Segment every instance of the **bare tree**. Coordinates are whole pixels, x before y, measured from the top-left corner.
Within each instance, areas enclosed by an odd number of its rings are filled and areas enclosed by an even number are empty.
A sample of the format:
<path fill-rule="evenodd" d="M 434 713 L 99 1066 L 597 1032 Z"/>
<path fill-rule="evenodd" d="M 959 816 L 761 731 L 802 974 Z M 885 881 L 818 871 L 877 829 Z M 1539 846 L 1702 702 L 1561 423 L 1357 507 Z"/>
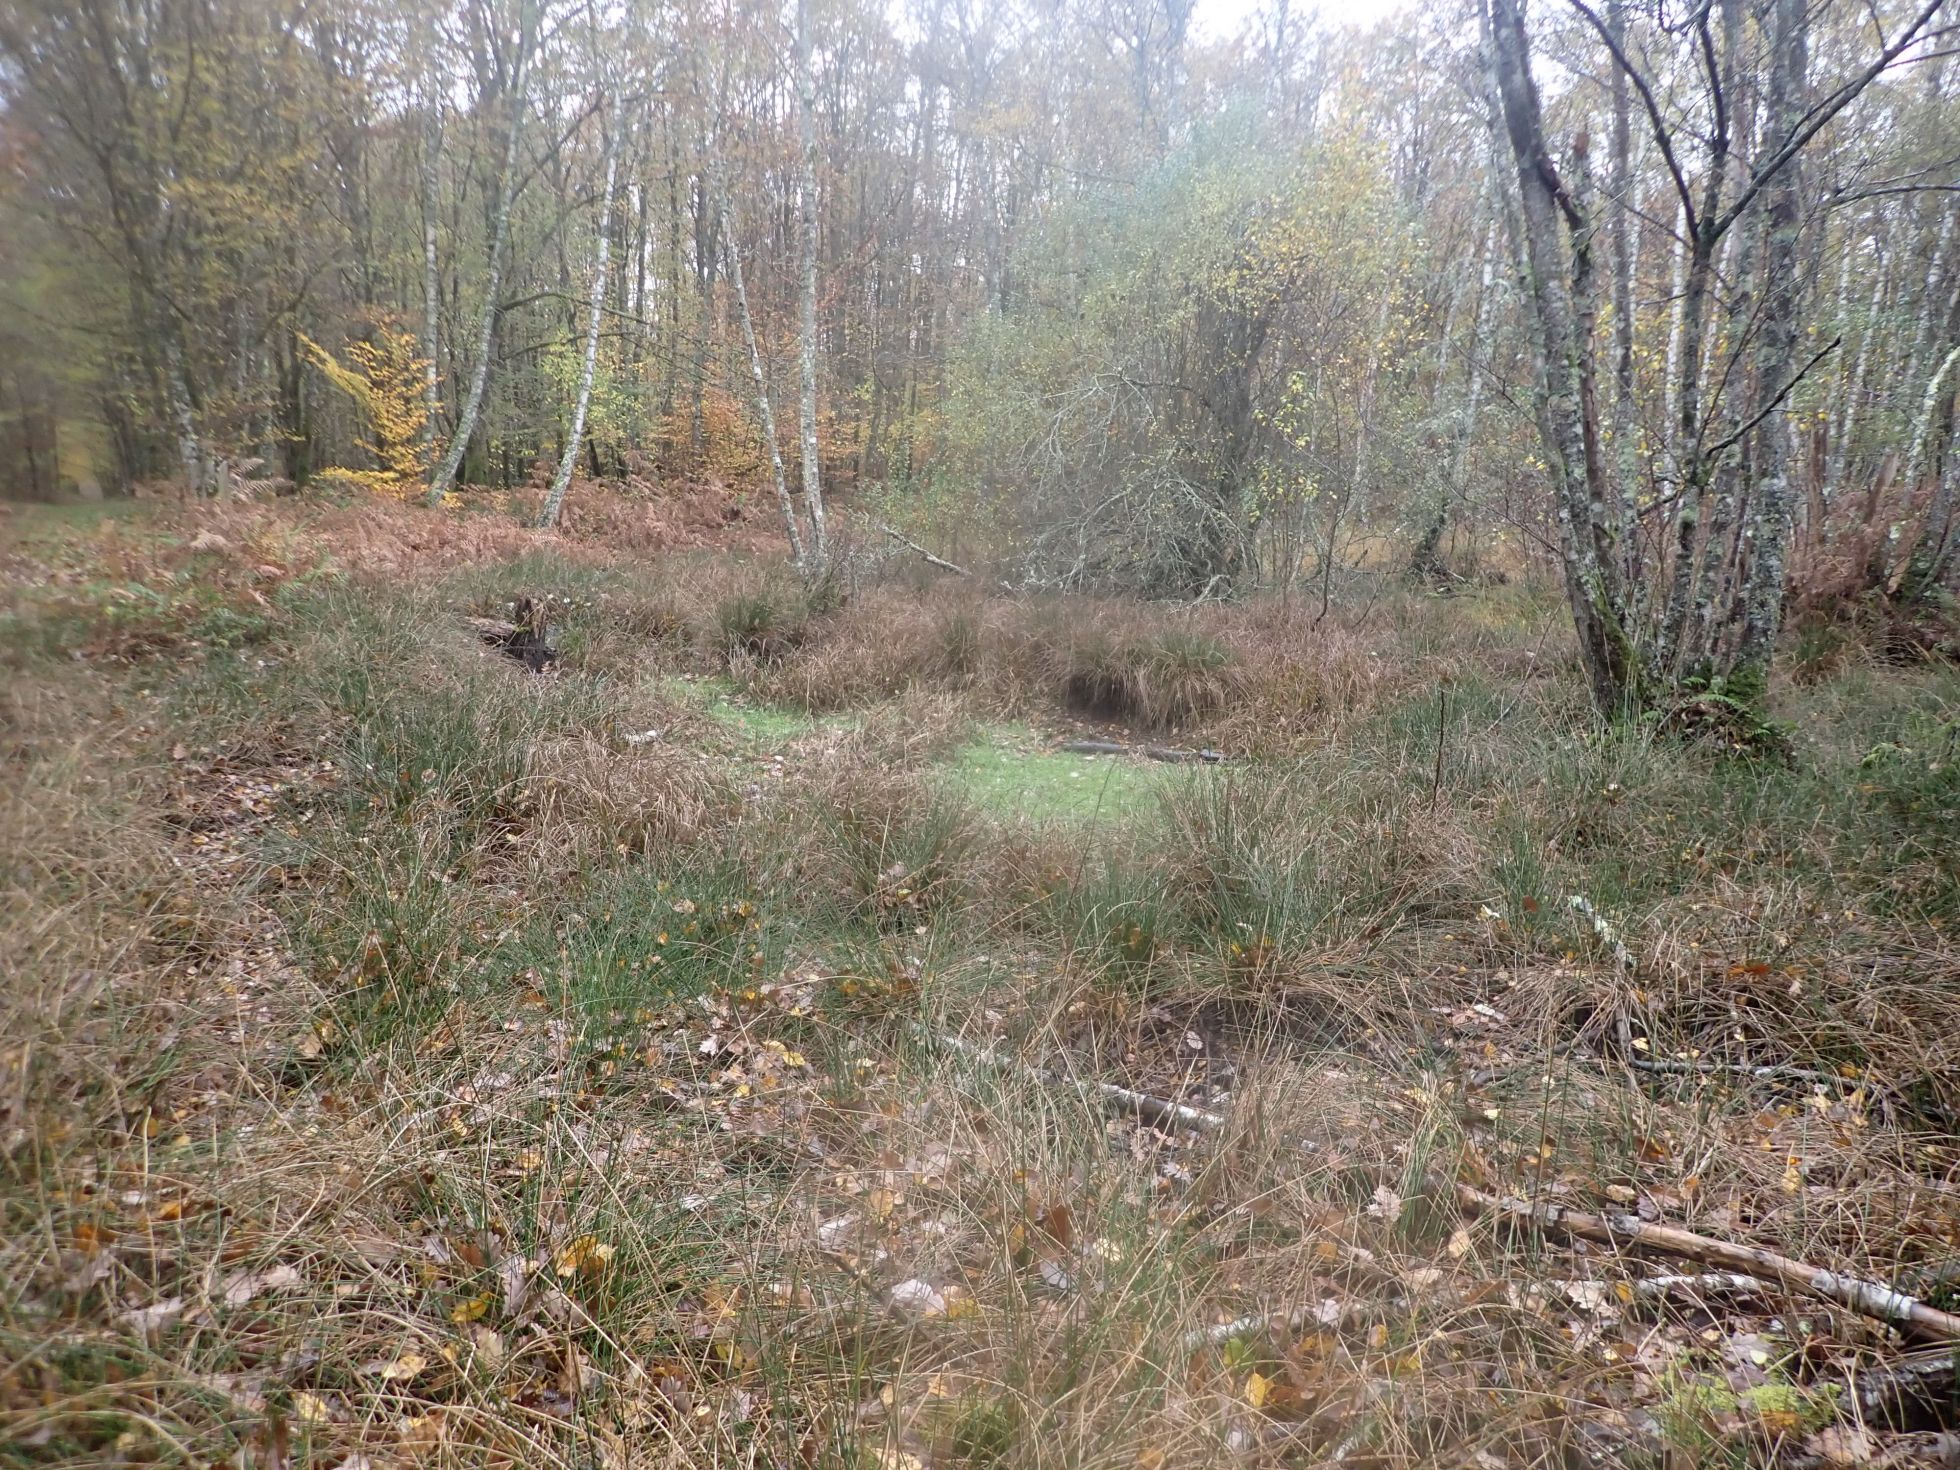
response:
<path fill-rule="evenodd" d="M 811 577 L 823 576 L 828 558 L 827 527 L 823 500 L 817 422 L 817 338 L 816 315 L 818 234 L 816 187 L 815 86 L 812 66 L 809 0 L 798 0 L 796 24 L 796 88 L 800 151 L 798 180 L 801 264 L 800 323 L 801 413 L 800 417 L 803 494 L 811 532 L 803 567 Z"/>
<path fill-rule="evenodd" d="M 614 192 L 618 158 L 621 117 L 620 99 L 616 93 L 607 122 L 604 152 L 604 178 L 579 385 L 572 420 L 554 478 L 536 524 L 543 530 L 555 525 L 566 495 L 586 423 L 596 371 L 597 354 L 608 276 Z"/>
<path fill-rule="evenodd" d="M 719 235 L 728 254 L 730 272 L 755 389 L 759 430 L 768 451 L 775 491 L 793 563 L 800 569 L 805 566 L 805 550 L 796 512 L 788 486 L 765 369 L 757 341 L 743 267 L 739 240 L 734 232 L 717 135 L 711 133 L 709 158 L 710 184 L 719 223 Z"/>
<path fill-rule="evenodd" d="M 1931 0 L 1883 39 L 1877 55 L 1815 101 L 1808 88 L 1809 12 L 1803 0 L 1769 0 L 1760 145 L 1731 194 L 1744 49 L 1743 0 L 1718 0 L 1689 17 L 1685 41 L 1702 89 L 1706 147 L 1697 188 L 1683 157 L 1689 124 L 1670 119 L 1629 38 L 1618 8 L 1604 20 L 1583 0 L 1569 1 L 1596 33 L 1640 103 L 1678 202 L 1685 244 L 1680 330 L 1670 344 L 1668 494 L 1662 503 L 1672 564 L 1652 568 L 1666 590 L 1655 621 L 1617 553 L 1633 532 L 1627 501 L 1613 492 L 1599 452 L 1602 434 L 1594 361 L 1595 238 L 1601 223 L 1591 196 L 1588 137 L 1581 129 L 1566 151 L 1566 176 L 1553 156 L 1531 67 L 1522 0 L 1488 0 L 1485 13 L 1502 110 L 1517 174 L 1529 282 L 1527 307 L 1538 368 L 1538 416 L 1554 480 L 1565 582 L 1594 699 L 1603 713 L 1616 714 L 1665 700 L 1671 688 L 1720 676 L 1742 693 L 1761 688 L 1780 627 L 1795 504 L 1789 395 L 1819 356 L 1800 365 L 1799 163 L 1825 125 L 1922 39 L 1946 0 Z M 1745 220 L 1751 230 L 1736 258 L 1736 326 L 1754 334 L 1753 361 L 1744 366 L 1742 340 L 1715 381 L 1730 394 L 1723 412 L 1711 412 L 1705 356 L 1719 245 Z M 1748 304 L 1759 257 L 1765 285 L 1759 310 Z M 1737 458 L 1751 449 L 1746 487 Z M 1753 376 L 1752 401 L 1734 380 Z"/>
<path fill-rule="evenodd" d="M 447 449 L 432 475 L 426 503 L 438 506 L 455 484 L 459 468 L 475 429 L 487 386 L 504 274 L 512 203 L 517 186 L 519 144 L 527 108 L 526 91 L 529 64 L 534 43 L 535 17 L 530 0 L 520 0 L 517 47 L 510 83 L 510 108 L 493 222 L 484 300 L 481 309 L 472 377 Z"/>

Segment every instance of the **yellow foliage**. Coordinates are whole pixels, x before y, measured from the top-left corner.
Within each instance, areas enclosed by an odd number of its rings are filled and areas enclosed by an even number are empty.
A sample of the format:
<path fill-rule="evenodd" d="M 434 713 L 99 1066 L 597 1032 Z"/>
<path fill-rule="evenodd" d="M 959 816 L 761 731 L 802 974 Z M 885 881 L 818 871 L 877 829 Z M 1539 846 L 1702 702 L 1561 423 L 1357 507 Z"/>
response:
<path fill-rule="evenodd" d="M 360 446 L 375 461 L 372 469 L 333 468 L 332 476 L 381 494 L 404 498 L 417 492 L 428 478 L 430 447 L 427 437 L 428 418 L 424 395 L 425 360 L 418 356 L 415 335 L 384 314 L 376 320 L 368 336 L 348 344 L 345 363 L 303 334 L 300 340 L 311 362 L 331 384 L 349 396 L 366 418 L 369 432 Z"/>

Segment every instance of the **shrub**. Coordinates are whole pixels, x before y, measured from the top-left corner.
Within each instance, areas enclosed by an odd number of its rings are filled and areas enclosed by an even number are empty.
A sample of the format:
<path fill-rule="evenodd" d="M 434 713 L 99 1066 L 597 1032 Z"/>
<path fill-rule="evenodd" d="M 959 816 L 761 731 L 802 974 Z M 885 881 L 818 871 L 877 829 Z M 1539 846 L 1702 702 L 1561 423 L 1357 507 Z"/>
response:
<path fill-rule="evenodd" d="M 806 598 L 784 587 L 756 584 L 735 593 L 716 606 L 714 617 L 722 653 L 732 659 L 746 658 L 764 664 L 778 663 L 805 642 L 810 634 L 811 608 Z"/>

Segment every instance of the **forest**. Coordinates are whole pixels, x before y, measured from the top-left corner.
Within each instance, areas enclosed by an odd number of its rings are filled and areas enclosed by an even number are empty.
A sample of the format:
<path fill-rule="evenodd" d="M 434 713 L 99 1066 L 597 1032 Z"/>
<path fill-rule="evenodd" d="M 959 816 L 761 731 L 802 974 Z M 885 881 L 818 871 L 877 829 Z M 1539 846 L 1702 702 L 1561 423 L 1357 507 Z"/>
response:
<path fill-rule="evenodd" d="M 1314 9 L 1271 0 L 0 0 L 0 1467 L 1102 1470 L 1286 1467 L 1925 1466 L 1960 1462 L 1960 0 L 1469 0 Z"/>

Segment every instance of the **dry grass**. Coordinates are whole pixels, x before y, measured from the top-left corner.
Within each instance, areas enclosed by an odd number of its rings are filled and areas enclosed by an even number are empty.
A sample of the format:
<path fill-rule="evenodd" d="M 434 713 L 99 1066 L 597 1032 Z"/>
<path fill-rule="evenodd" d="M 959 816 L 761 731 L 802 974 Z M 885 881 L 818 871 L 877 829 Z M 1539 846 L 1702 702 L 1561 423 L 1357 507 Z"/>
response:
<path fill-rule="evenodd" d="M 511 563 L 492 535 L 410 591 L 328 576 L 267 595 L 244 639 L 94 640 L 112 587 L 176 579 L 175 551 L 17 598 L 19 617 L 64 621 L 5 694 L 4 1260 L 0 1384 L 10 1463 L 274 1466 L 739 1465 L 1085 1467 L 1746 1463 L 1817 1452 L 1838 1374 L 1897 1352 L 1879 1328 L 1813 1302 L 1627 1299 L 1652 1263 L 1556 1246 L 1457 1215 L 1456 1181 L 1595 1209 L 1621 1206 L 1889 1280 L 1960 1254 L 1959 1064 L 1949 1014 L 1960 983 L 1950 675 L 1859 672 L 1784 696 L 1801 748 L 1795 770 L 1724 763 L 1637 732 L 1591 733 L 1553 614 L 1527 597 L 1352 599 L 1324 621 L 1280 607 L 1163 610 L 873 586 L 842 608 L 810 607 L 764 569 L 706 560 L 636 568 L 592 549 Z M 1000 821 L 945 780 L 948 756 L 999 717 L 1114 720 L 1259 757 L 1171 780 L 1164 800 L 1095 826 Z M 474 644 L 457 615 L 548 590 L 561 598 L 566 657 L 538 677 Z M 673 696 L 682 672 L 838 718 L 759 746 Z M 1021 1064 L 1220 1110 L 1224 1127 L 1193 1133 L 1144 1126 Z M 769 601 L 761 647 L 727 637 L 734 597 Z M 35 563 L 85 570 L 101 548 L 69 548 Z M 1691 1067 L 1799 1066 L 1823 1081 Z M 926 1042 L 960 1036 L 995 1060 Z"/>

